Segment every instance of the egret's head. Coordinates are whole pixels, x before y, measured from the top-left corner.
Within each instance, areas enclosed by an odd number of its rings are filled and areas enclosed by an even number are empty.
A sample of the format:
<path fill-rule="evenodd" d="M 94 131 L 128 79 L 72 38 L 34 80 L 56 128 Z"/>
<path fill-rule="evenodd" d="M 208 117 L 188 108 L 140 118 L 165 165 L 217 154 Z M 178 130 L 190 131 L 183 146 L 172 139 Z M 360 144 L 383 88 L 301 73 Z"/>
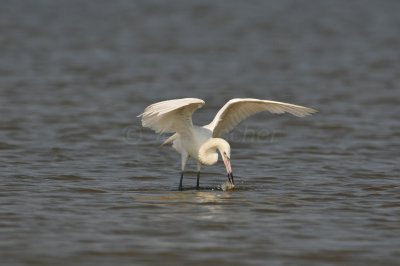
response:
<path fill-rule="evenodd" d="M 228 178 L 232 185 L 234 185 L 234 183 L 231 165 L 231 159 L 230 157 L 231 151 L 229 143 L 224 140 L 221 139 L 220 144 L 218 147 L 218 149 L 221 155 L 227 171 Z"/>
<path fill-rule="evenodd" d="M 224 160 L 225 157 L 226 158 L 230 159 L 231 148 L 230 147 L 229 143 L 223 139 L 218 139 L 218 143 L 217 148 L 218 149 L 220 153 Z"/>
<path fill-rule="evenodd" d="M 217 149 L 219 153 L 220 153 L 226 168 L 228 178 L 231 184 L 234 185 L 231 164 L 231 160 L 230 156 L 231 152 L 230 146 L 228 142 L 221 138 L 211 138 L 202 145 L 199 150 L 198 158 L 201 163 L 207 165 L 211 165 L 215 164 L 218 160 L 218 156 Z"/>

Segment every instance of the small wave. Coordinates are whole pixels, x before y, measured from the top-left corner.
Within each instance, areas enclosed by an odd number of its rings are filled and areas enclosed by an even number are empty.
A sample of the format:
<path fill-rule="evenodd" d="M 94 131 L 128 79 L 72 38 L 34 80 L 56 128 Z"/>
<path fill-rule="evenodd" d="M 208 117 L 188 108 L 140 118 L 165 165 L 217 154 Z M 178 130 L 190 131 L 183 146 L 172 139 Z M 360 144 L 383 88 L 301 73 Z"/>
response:
<path fill-rule="evenodd" d="M 0 150 L 13 149 L 17 148 L 18 147 L 17 145 L 13 145 L 5 142 L 0 142 Z"/>
<path fill-rule="evenodd" d="M 57 175 L 48 177 L 47 179 L 56 180 L 76 180 L 87 179 L 80 176 L 75 175 L 71 175 L 61 174 L 62 175 Z"/>
<path fill-rule="evenodd" d="M 72 190 L 73 192 L 84 193 L 106 193 L 106 191 L 104 190 L 92 188 L 73 188 Z"/>

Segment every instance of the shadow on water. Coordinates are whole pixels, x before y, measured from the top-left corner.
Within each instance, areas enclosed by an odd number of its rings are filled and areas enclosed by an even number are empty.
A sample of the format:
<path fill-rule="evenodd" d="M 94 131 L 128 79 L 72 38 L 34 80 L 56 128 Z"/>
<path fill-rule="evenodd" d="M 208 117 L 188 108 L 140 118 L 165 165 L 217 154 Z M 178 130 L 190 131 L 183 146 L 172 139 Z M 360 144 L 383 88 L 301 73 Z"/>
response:
<path fill-rule="evenodd" d="M 195 187 L 184 187 L 183 190 L 184 192 L 189 191 L 195 191 L 193 192 L 200 191 L 217 191 L 230 192 L 235 193 L 233 192 L 249 191 L 253 190 L 250 187 L 236 186 L 234 188 L 230 189 L 223 189 L 222 185 L 218 185 L 220 186 L 200 186 L 199 188 Z M 178 188 L 177 191 L 179 191 Z"/>

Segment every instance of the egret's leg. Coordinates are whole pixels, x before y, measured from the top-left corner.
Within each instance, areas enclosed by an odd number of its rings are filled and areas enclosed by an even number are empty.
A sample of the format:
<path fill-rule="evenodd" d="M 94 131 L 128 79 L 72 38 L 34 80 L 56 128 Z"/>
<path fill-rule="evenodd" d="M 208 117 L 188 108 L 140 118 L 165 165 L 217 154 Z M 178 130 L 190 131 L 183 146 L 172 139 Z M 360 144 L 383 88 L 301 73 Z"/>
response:
<path fill-rule="evenodd" d="M 181 192 L 183 189 L 182 185 L 183 177 L 184 174 L 182 170 L 181 174 L 179 188 L 178 188 Z"/>
<path fill-rule="evenodd" d="M 182 183 L 183 179 L 184 172 L 185 166 L 187 162 L 188 158 L 188 152 L 187 154 L 186 152 L 181 154 L 181 175 L 180 179 L 179 190 L 182 191 L 183 189 Z"/>
<path fill-rule="evenodd" d="M 199 186 L 200 172 L 201 165 L 198 161 L 197 166 L 197 184 L 196 189 L 199 189 Z"/>

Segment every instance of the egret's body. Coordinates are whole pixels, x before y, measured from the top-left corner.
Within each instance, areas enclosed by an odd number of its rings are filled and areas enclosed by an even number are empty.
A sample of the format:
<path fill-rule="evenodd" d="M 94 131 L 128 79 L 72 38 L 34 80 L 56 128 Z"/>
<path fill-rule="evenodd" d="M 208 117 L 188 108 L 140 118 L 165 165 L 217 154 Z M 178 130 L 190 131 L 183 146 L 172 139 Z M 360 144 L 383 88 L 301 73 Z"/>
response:
<path fill-rule="evenodd" d="M 190 157 L 196 160 L 198 160 L 199 152 L 200 147 L 208 140 L 212 137 L 212 131 L 203 127 L 193 126 L 193 128 L 191 128 L 191 135 L 189 136 L 185 136 L 179 137 L 173 141 L 173 148 L 182 154 L 182 153 L 187 152 Z"/>
<path fill-rule="evenodd" d="M 182 183 L 183 175 L 188 158 L 191 157 L 197 161 L 197 188 L 199 188 L 199 183 L 200 169 L 201 165 L 214 165 L 218 160 L 218 152 L 220 153 L 226 167 L 229 181 L 234 185 L 233 176 L 230 161 L 230 147 L 229 143 L 220 137 L 222 134 L 227 133 L 245 118 L 262 111 L 268 111 L 279 114 L 287 112 L 299 117 L 302 117 L 316 112 L 314 109 L 286 103 L 264 100 L 246 98 L 244 99 L 232 99 L 221 108 L 211 123 L 202 127 L 194 126 L 192 122 L 192 116 L 193 112 L 204 105 L 204 100 L 193 98 L 185 98 L 165 101 L 153 104 L 146 108 L 142 115 L 142 125 L 152 129 L 158 133 L 175 133 L 166 140 L 163 144 L 172 143 L 175 150 L 181 154 L 181 176 L 179 188 L 182 191 Z"/>

